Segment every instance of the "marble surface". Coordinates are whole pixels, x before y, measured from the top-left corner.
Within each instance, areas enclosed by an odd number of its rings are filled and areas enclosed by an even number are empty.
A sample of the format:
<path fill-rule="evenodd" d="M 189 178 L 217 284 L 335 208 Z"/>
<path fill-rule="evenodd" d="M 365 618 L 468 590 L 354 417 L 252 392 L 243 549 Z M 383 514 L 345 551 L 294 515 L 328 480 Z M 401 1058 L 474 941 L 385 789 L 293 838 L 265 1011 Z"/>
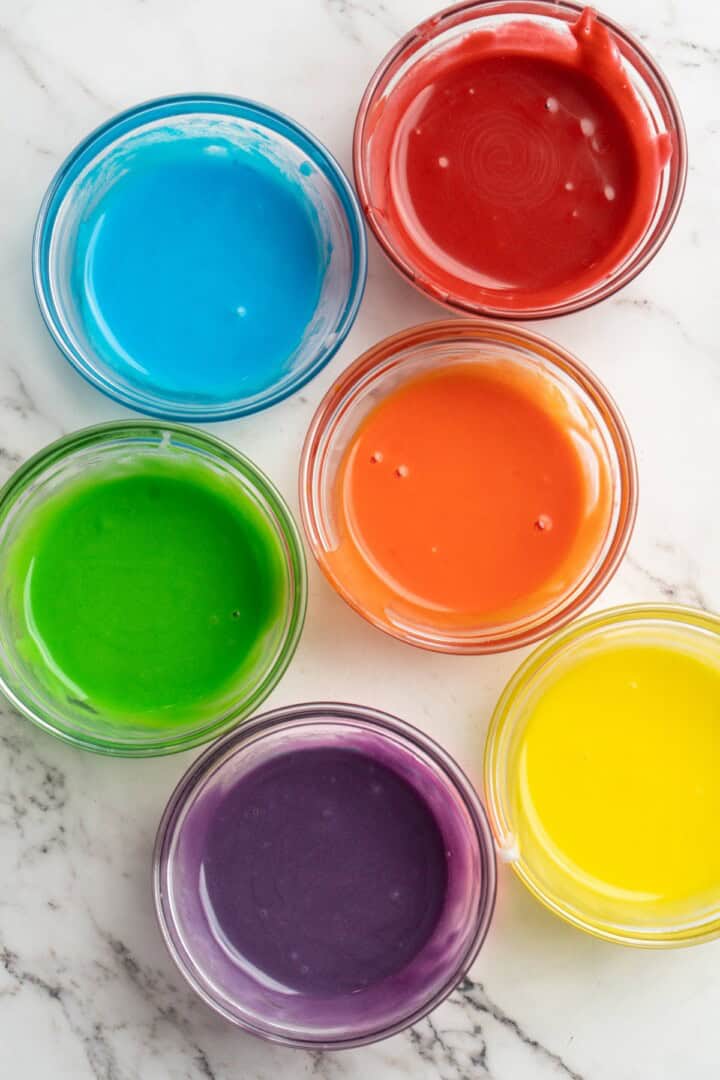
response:
<path fill-rule="evenodd" d="M 161 807 L 189 759 L 181 757 L 137 763 L 105 760 L 61 746 L 4 709 L 0 725 L 0 1075 L 45 1080 L 231 1080 L 301 1080 L 483 1080 L 715 1080 L 720 1074 L 720 943 L 662 953 L 626 950 L 589 939 L 551 917 L 504 871 L 491 935 L 472 973 L 448 1002 L 413 1030 L 374 1047 L 337 1054 L 310 1054 L 271 1047 L 225 1025 L 189 994 L 165 952 L 154 922 L 149 883 L 151 846 Z M 56 166 L 77 139 L 117 110 L 155 95 L 192 89 L 235 93 L 266 101 L 294 115 L 322 138 L 348 167 L 355 105 L 374 66 L 400 33 L 433 9 L 433 0 L 198 0 L 0 0 L 0 128 L 0 470 L 5 478 L 26 456 L 66 431 L 126 414 L 76 377 L 51 344 L 36 309 L 28 266 L 35 209 Z M 687 119 L 691 161 L 687 199 L 673 234 L 657 260 L 624 293 L 597 307 L 543 327 L 592 365 L 617 398 L 635 436 L 641 475 L 640 515 L 628 557 L 601 603 L 662 599 L 720 608 L 718 431 L 720 427 L 720 354 L 717 313 L 720 237 L 720 138 L 717 105 L 720 65 L 720 13 L 708 0 L 607 0 L 606 9 L 646 41 L 671 78 Z M 425 655 L 388 639 L 364 624 L 333 595 L 313 565 L 308 623 L 296 660 L 269 703 L 275 705 L 316 698 L 358 699 L 397 712 L 437 735 L 478 780 L 482 745 L 490 708 L 521 655 L 463 658 Z M 322 393 L 346 363 L 377 338 L 413 323 L 443 315 L 394 274 L 372 243 L 367 296 L 355 329 L 327 370 L 302 392 L 269 412 L 217 430 L 256 459 L 296 507 L 295 468 L 303 432 Z"/>

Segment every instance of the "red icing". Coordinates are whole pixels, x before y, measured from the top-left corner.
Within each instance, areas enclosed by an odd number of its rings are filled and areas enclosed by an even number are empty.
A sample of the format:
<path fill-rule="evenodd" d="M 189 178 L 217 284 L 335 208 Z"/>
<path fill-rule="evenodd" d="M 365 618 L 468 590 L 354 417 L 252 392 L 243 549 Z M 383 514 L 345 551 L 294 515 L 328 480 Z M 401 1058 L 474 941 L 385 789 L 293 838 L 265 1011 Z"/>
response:
<path fill-rule="evenodd" d="M 447 294 L 469 304 L 524 311 L 560 304 L 606 279 L 638 244 L 652 219 L 659 193 L 661 173 L 671 154 L 670 139 L 656 135 L 646 108 L 626 78 L 616 43 L 588 8 L 573 25 L 560 32 L 529 21 L 514 21 L 492 31 L 475 31 L 417 60 L 369 119 L 370 205 L 402 259 L 412 266 L 419 281 L 441 297 Z"/>

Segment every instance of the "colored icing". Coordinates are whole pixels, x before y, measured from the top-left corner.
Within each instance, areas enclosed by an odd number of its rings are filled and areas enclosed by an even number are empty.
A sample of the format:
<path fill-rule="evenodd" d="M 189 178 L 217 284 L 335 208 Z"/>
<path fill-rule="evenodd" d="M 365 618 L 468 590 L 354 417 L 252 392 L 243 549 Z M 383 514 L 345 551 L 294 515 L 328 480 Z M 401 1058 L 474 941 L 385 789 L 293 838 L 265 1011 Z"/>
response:
<path fill-rule="evenodd" d="M 90 468 L 62 485 L 27 513 L 9 546 L 5 566 L 7 602 L 15 627 L 15 650 L 32 672 L 31 681 L 54 699 L 63 698 L 106 723 L 170 731 L 208 716 L 217 720 L 255 679 L 264 659 L 276 649 L 283 624 L 288 585 L 283 549 L 268 519 L 244 489 L 187 455 L 157 451 Z"/>
<path fill-rule="evenodd" d="M 487 625 L 526 616 L 566 592 L 586 569 L 603 540 L 611 513 L 608 466 L 592 438 L 556 392 L 533 372 L 513 365 L 489 363 L 451 364 L 405 382 L 371 410 L 352 437 L 340 467 L 336 487 L 338 545 L 327 557 L 335 573 L 354 596 L 381 620 L 388 609 L 437 626 Z"/>
<path fill-rule="evenodd" d="M 207 821 L 202 862 L 203 893 L 210 924 L 241 964 L 288 988 L 309 995 L 354 994 L 401 971 L 423 948 L 435 927 L 445 900 L 447 869 L 442 837 L 429 807 L 409 783 L 384 764 L 356 751 L 327 746 L 278 754 L 228 785 Z"/>
<path fill-rule="evenodd" d="M 92 193 L 77 232 L 72 285 L 84 330 L 95 353 L 125 382 L 140 392 L 158 395 L 173 402 L 232 402 L 259 394 L 291 372 L 304 337 L 316 318 L 329 254 L 315 207 L 303 185 L 315 170 L 306 160 L 299 167 L 282 167 L 258 147 L 189 128 L 176 137 L 155 129 L 135 140 L 113 165 L 83 181 Z"/>
<path fill-rule="evenodd" d="M 419 280 L 442 298 L 449 294 L 470 303 L 522 310 L 555 304 L 589 289 L 612 274 L 642 238 L 655 210 L 662 169 L 671 154 L 668 135 L 655 136 L 648 111 L 628 79 L 615 40 L 588 8 L 575 23 L 559 31 L 536 22 L 517 20 L 490 30 L 472 31 L 421 56 L 401 77 L 370 121 L 369 150 L 370 204 L 401 258 L 408 262 Z"/>
<path fill-rule="evenodd" d="M 564 897 L 572 906 L 624 925 L 664 925 L 720 903 L 720 848 L 716 840 L 720 811 L 720 653 L 713 654 L 682 630 L 648 632 L 645 640 L 632 640 L 620 630 L 574 651 L 526 705 L 524 719 L 508 769 L 510 806 L 519 852 L 534 873 L 540 873 L 548 891 Z"/>

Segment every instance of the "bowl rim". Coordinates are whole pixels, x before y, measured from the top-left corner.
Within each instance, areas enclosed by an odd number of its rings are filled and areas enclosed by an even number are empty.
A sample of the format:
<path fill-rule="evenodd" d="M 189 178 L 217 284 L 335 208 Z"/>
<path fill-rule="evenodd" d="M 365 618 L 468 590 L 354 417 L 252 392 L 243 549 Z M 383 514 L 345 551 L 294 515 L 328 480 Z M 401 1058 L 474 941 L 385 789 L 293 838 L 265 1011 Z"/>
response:
<path fill-rule="evenodd" d="M 623 624 L 642 624 L 651 620 L 669 625 L 678 624 L 699 632 L 710 633 L 720 641 L 720 615 L 684 604 L 646 602 L 617 605 L 590 613 L 553 634 L 526 657 L 507 682 L 494 708 L 486 736 L 483 758 L 483 794 L 497 850 L 502 861 L 510 863 L 514 872 L 533 896 L 545 907 L 565 922 L 599 939 L 621 945 L 651 949 L 679 947 L 702 943 L 720 936 L 720 902 L 715 911 L 699 922 L 689 922 L 681 928 L 662 926 L 643 932 L 639 929 L 593 920 L 541 887 L 527 868 L 513 841 L 506 801 L 505 783 L 501 774 L 506 762 L 506 754 L 500 754 L 499 743 L 519 722 L 513 711 L 518 696 L 557 661 L 578 640 L 588 639 L 603 628 Z"/>
<path fill-rule="evenodd" d="M 21 715 L 49 734 L 77 748 L 113 757 L 144 758 L 168 755 L 194 748 L 239 725 L 265 700 L 277 685 L 292 660 L 301 636 L 307 607 L 307 566 L 299 529 L 283 497 L 273 483 L 257 465 L 229 444 L 206 432 L 182 425 L 149 420 L 112 421 L 81 429 L 51 443 L 33 455 L 16 470 L 0 490 L 0 529 L 32 481 L 41 476 L 48 466 L 74 456 L 77 452 L 113 439 L 146 435 L 160 442 L 164 436 L 177 436 L 182 443 L 225 463 L 261 497 L 263 510 L 275 534 L 282 540 L 285 551 L 284 561 L 289 573 L 289 590 L 285 606 L 287 625 L 275 656 L 250 696 L 217 717 L 178 737 L 157 735 L 145 742 L 126 742 L 119 738 L 92 737 L 75 732 L 70 725 L 65 728 L 36 709 L 9 684 L 4 665 L 0 659 L 0 692 Z"/>
<path fill-rule="evenodd" d="M 280 707 L 261 714 L 214 742 L 192 763 L 176 785 L 165 807 L 158 826 L 153 852 L 152 873 L 155 912 L 163 939 L 173 961 L 186 982 L 213 1011 L 237 1027 L 275 1044 L 314 1050 L 338 1050 L 368 1045 L 396 1034 L 422 1019 L 448 997 L 463 979 L 474 962 L 487 936 L 494 913 L 497 889 L 497 865 L 495 847 L 487 813 L 477 790 L 456 760 L 442 745 L 424 731 L 390 713 L 364 705 L 320 700 Z M 471 819 L 478 845 L 483 875 L 473 938 L 455 970 L 429 1000 L 402 1019 L 382 1029 L 356 1037 L 348 1036 L 335 1039 L 286 1036 L 276 1030 L 268 1030 L 230 1010 L 213 997 L 186 963 L 174 937 L 175 924 L 167 907 L 164 886 L 167 879 L 167 853 L 187 800 L 205 776 L 224 759 L 242 753 L 245 744 L 274 731 L 308 724 L 323 726 L 338 723 L 359 724 L 401 741 L 412 751 L 417 747 L 450 782 L 462 799 Z"/>
<path fill-rule="evenodd" d="M 345 369 L 331 386 L 319 404 L 308 428 L 301 454 L 298 480 L 300 515 L 306 540 L 326 579 L 342 599 L 369 623 L 390 636 L 416 647 L 444 653 L 474 655 L 507 651 L 537 642 L 573 619 L 596 599 L 617 571 L 631 538 L 637 514 L 638 498 L 637 464 L 633 444 L 625 421 L 612 396 L 593 371 L 562 346 L 529 328 L 489 319 L 454 318 L 416 325 L 385 338 L 371 347 Z M 588 395 L 613 436 L 614 455 L 618 464 L 619 480 L 617 492 L 620 508 L 609 546 L 601 562 L 578 595 L 565 600 L 555 611 L 535 620 L 529 627 L 510 632 L 498 628 L 455 639 L 426 636 L 421 641 L 402 628 L 389 625 L 373 612 L 367 610 L 329 565 L 320 536 L 321 513 L 316 462 L 319 444 L 326 430 L 359 385 L 369 383 L 373 373 L 394 355 L 401 354 L 398 365 L 411 358 L 416 348 L 470 340 L 514 345 L 539 354 L 566 375 Z"/>
<path fill-rule="evenodd" d="M 45 192 L 35 220 L 31 257 L 33 285 L 38 306 L 44 322 L 56 345 L 73 368 L 88 382 L 111 399 L 133 410 L 158 419 L 182 422 L 218 422 L 252 414 L 277 404 L 301 389 L 327 365 L 343 344 L 355 321 L 362 301 L 367 279 L 367 238 L 364 218 L 356 192 L 338 161 L 322 141 L 301 124 L 280 111 L 249 98 L 215 93 L 190 92 L 152 98 L 116 113 L 79 141 L 59 165 Z M 63 192 L 63 184 L 79 159 L 118 128 L 133 122 L 124 135 L 140 127 L 154 111 L 169 109 L 169 116 L 193 115 L 213 106 L 216 114 L 232 119 L 249 116 L 273 132 L 279 131 L 297 145 L 306 144 L 312 152 L 314 159 L 337 194 L 346 220 L 352 251 L 351 273 L 344 310 L 330 343 L 324 342 L 313 360 L 296 379 L 279 391 L 271 386 L 253 403 L 236 402 L 210 409 L 203 405 L 180 405 L 176 402 L 146 401 L 142 391 L 127 390 L 99 371 L 94 350 L 79 350 L 66 336 L 59 323 L 58 312 L 48 281 L 48 255 L 58 213 L 76 180 L 71 181 L 68 191 Z"/>
<path fill-rule="evenodd" d="M 659 253 L 673 228 L 682 204 L 687 181 L 688 163 L 687 135 L 680 105 L 666 75 L 642 42 L 617 22 L 593 7 L 598 22 L 623 44 L 627 50 L 638 55 L 656 80 L 672 120 L 678 163 L 676 182 L 666 198 L 668 206 L 662 227 L 639 259 L 591 295 L 584 294 L 544 306 L 524 309 L 477 302 L 458 296 L 450 296 L 417 275 L 411 261 L 401 254 L 373 211 L 369 179 L 365 165 L 366 126 L 378 89 L 388 73 L 406 55 L 411 56 L 419 44 L 431 40 L 447 26 L 455 26 L 476 17 L 497 14 L 551 17 L 567 23 L 573 18 L 581 16 L 588 4 L 572 0 L 466 0 L 443 9 L 414 26 L 387 52 L 371 76 L 361 99 L 354 124 L 352 160 L 355 184 L 365 218 L 383 253 L 408 282 L 421 293 L 451 311 L 464 315 L 528 321 L 557 317 L 590 308 L 614 295 L 635 279 Z M 635 250 L 642 251 L 642 239 Z"/>

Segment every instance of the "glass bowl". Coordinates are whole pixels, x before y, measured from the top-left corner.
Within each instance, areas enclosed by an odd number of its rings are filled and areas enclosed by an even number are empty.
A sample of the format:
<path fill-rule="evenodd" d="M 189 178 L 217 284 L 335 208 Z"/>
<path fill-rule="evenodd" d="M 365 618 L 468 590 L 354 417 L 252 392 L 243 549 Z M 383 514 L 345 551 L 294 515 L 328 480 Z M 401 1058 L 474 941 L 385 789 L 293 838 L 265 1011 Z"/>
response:
<path fill-rule="evenodd" d="M 486 741 L 484 769 L 488 811 L 499 854 L 542 905 L 576 928 L 614 943 L 646 947 L 671 947 L 703 942 L 720 934 L 720 879 L 711 880 L 700 850 L 717 790 L 717 774 L 707 786 L 698 772 L 698 763 L 707 759 L 713 772 L 712 746 L 720 740 L 720 714 L 710 696 L 720 685 L 720 617 L 678 605 L 644 604 L 614 608 L 588 615 L 550 638 L 525 660 L 503 691 L 493 715 Z M 556 687 L 568 689 L 578 706 L 570 725 L 552 727 L 554 742 L 541 760 L 537 740 L 530 749 L 525 733 L 541 706 L 544 736 L 560 714 Z M 541 761 L 550 769 L 553 812 L 573 816 L 572 844 L 555 839 L 545 791 L 540 812 L 534 794 Z M 672 717 L 647 708 L 652 695 L 670 708 Z M 598 698 L 583 694 L 591 671 Z M 692 827 L 698 813 L 705 815 L 702 833 Z M 692 713 L 693 687 L 697 684 L 700 707 Z M 607 712 L 603 695 L 615 706 L 616 719 Z M 702 890 L 690 885 L 703 878 Z M 681 663 L 682 673 L 668 665 Z M 625 658 L 617 664 L 618 647 Z M 607 856 L 616 846 L 620 856 Z M 651 744 L 656 730 L 657 751 Z"/>
<path fill-rule="evenodd" d="M 306 603 L 306 569 L 301 540 L 289 510 L 273 485 L 249 460 L 216 438 L 175 425 L 139 421 L 104 425 L 79 432 L 48 446 L 19 468 L 0 492 L 0 569 L 5 583 L 0 611 L 0 689 L 18 711 L 46 731 L 78 747 L 110 755 L 140 757 L 172 753 L 198 745 L 229 729 L 258 707 L 281 678 L 295 652 L 303 625 Z M 193 471 L 192 483 L 207 487 L 231 504 L 236 498 L 262 525 L 265 541 L 272 538 L 278 593 L 269 620 L 229 683 L 210 692 L 210 684 L 173 705 L 172 723 L 167 723 L 167 706 L 144 710 L 121 703 L 121 692 L 113 692 L 113 705 L 95 706 L 88 694 L 77 690 L 33 626 L 35 613 L 27 598 L 31 574 L 38 575 L 32 548 L 37 547 L 38 523 L 47 507 L 69 493 L 77 503 L 88 489 L 77 489 L 95 474 L 100 481 L 146 467 L 172 469 L 174 464 Z M 102 605 L 102 581 L 88 565 L 85 580 L 87 593 Z M 174 647 L 162 624 L 157 626 L 157 638 Z M 216 642 L 224 624 L 206 631 Z M 139 678 L 144 656 L 136 656 Z M 93 552 L 91 536 L 84 544 L 87 551 Z M 77 612 L 77 626 L 82 627 L 82 611 Z M 108 527 L 99 519 L 98 531 Z"/>
<path fill-rule="evenodd" d="M 285 399 L 318 373 L 340 346 L 356 318 L 366 279 L 366 242 L 363 220 L 354 192 L 335 159 L 309 132 L 275 110 L 238 98 L 202 94 L 161 98 L 122 112 L 92 133 L 74 149 L 53 178 L 40 209 L 33 244 L 33 273 L 39 308 L 54 340 L 76 370 L 101 391 L 130 408 L 158 417 L 197 422 L 223 420 L 251 413 Z M 164 183 L 175 182 L 188 211 L 174 224 L 155 212 L 156 236 L 151 222 L 142 237 L 128 240 L 129 227 L 111 229 L 112 217 L 118 215 L 118 196 L 144 206 L 136 186 L 162 165 Z M 267 331 L 294 302 L 281 262 L 288 243 L 304 250 L 314 242 L 319 276 L 318 297 L 305 297 L 303 309 L 273 342 L 272 363 Z M 219 185 L 217 170 L 235 169 L 234 177 L 262 176 L 264 187 L 253 194 L 255 214 L 248 214 L 240 181 L 225 176 L 209 206 L 192 186 L 201 163 Z M 232 245 L 230 224 L 242 220 L 242 229 L 265 229 L 254 248 Z M 108 232 L 118 252 L 116 277 L 107 281 L 109 255 L 99 257 Z M 173 337 L 190 343 L 180 363 L 162 344 Z M 268 185 L 296 209 L 282 216 Z M 233 285 L 243 266 L 252 259 L 253 271 Z M 172 265 L 163 256 L 171 237 L 174 243 Z M 102 304 L 94 281 L 101 272 L 104 292 Z M 297 240 L 298 215 L 302 216 L 305 242 Z M 133 284 L 142 272 L 144 288 Z M 117 279 L 125 283 L 119 301 Z M 199 264 L 207 277 L 197 281 Z"/>
<path fill-rule="evenodd" d="M 637 478 L 633 446 L 621 415 L 605 388 L 575 357 L 541 335 L 502 323 L 467 319 L 425 324 L 399 333 L 375 345 L 342 373 L 321 403 L 309 427 L 301 459 L 299 484 L 302 521 L 311 549 L 331 585 L 346 602 L 373 625 L 403 641 L 435 651 L 466 654 L 497 652 L 533 643 L 569 621 L 593 601 L 614 574 L 627 547 L 635 520 L 637 501 Z M 396 389 L 423 374 L 456 364 L 497 366 L 506 376 L 540 388 L 544 403 L 568 427 L 587 475 L 587 490 L 609 510 L 600 533 L 594 507 L 589 508 L 577 532 L 582 558 L 573 562 L 572 577 L 557 591 L 537 597 L 529 611 L 496 623 L 469 614 L 451 624 L 432 607 L 404 599 L 381 572 L 368 567 L 362 577 L 349 571 L 348 544 L 339 529 L 338 486 L 343 457 L 364 418 Z"/>
<path fill-rule="evenodd" d="M 392 716 L 354 704 L 318 703 L 290 706 L 258 717 L 210 747 L 189 769 L 171 796 L 158 830 L 154 861 L 155 902 L 161 930 L 174 961 L 189 984 L 208 1005 L 226 1019 L 252 1033 L 286 1045 L 317 1049 L 334 1049 L 365 1044 L 392 1035 L 420 1019 L 450 993 L 470 967 L 486 935 L 492 915 L 496 885 L 495 854 L 484 811 L 470 783 L 452 759 L 423 733 Z M 352 750 L 386 766 L 412 786 L 431 810 L 450 856 L 444 905 L 429 939 L 408 965 L 378 982 L 354 993 L 308 994 L 284 986 L 246 962 L 226 942 L 209 911 L 203 866 L 208 820 L 229 785 L 280 754 L 317 747 Z"/>
<path fill-rule="evenodd" d="M 583 309 L 610 296 L 630 282 L 657 254 L 675 222 L 683 198 L 687 169 L 687 150 L 684 126 L 678 103 L 663 73 L 643 45 L 613 20 L 594 12 L 599 24 L 610 36 L 622 66 L 622 73 L 637 95 L 651 132 L 665 139 L 672 151 L 669 163 L 662 170 L 653 209 L 641 236 L 607 273 L 577 289 L 571 283 L 543 304 L 504 297 L 504 288 L 472 287 L 466 277 L 448 272 L 431 254 L 421 258 L 407 243 L 384 208 L 389 182 L 389 166 L 374 164 L 374 154 L 383 152 L 378 132 L 395 92 L 415 66 L 475 32 L 494 31 L 516 22 L 563 32 L 583 14 L 584 6 L 564 0 L 481 0 L 446 8 L 412 29 L 392 48 L 373 75 L 361 101 L 355 125 L 353 158 L 357 191 L 368 222 L 386 255 L 407 279 L 429 297 L 452 309 L 470 314 L 520 319 L 548 318 Z M 491 149 L 500 168 L 508 165 L 508 150 L 499 144 Z"/>

